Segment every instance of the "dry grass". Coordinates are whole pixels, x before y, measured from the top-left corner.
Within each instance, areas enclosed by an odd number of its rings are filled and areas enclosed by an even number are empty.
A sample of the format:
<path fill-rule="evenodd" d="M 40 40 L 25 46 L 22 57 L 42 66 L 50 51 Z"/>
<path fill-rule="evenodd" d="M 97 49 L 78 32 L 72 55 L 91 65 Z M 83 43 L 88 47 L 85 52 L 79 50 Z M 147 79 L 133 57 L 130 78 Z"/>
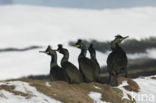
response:
<path fill-rule="evenodd" d="M 127 81 L 128 85 L 123 87 L 125 88 L 125 89 L 129 91 L 139 92 L 140 87 L 139 86 L 136 82 L 129 78 L 119 77 L 118 78 L 118 85 L 122 84 L 123 81 Z"/>
<path fill-rule="evenodd" d="M 131 100 L 127 100 L 127 99 L 123 101 L 122 100 L 123 93 L 120 89 L 116 88 L 112 88 L 111 86 L 105 84 L 93 83 L 89 83 L 73 84 L 69 84 L 65 82 L 61 81 L 51 82 L 48 83 L 51 85 L 50 87 L 45 85 L 45 84 L 47 81 L 34 80 L 28 79 L 21 79 L 21 81 L 27 82 L 31 85 L 37 88 L 37 90 L 46 95 L 56 99 L 57 100 L 62 101 L 64 103 L 93 103 L 93 100 L 87 95 L 91 92 L 98 92 L 102 94 L 102 96 L 101 100 L 108 102 L 115 103 L 136 103 L 132 101 L 131 97 L 130 98 Z M 95 86 L 99 87 L 100 88 L 95 88 Z M 128 102 L 125 102 L 126 101 Z"/>
<path fill-rule="evenodd" d="M 51 82 L 48 83 L 52 86 L 47 86 L 45 85 L 47 81 L 41 80 L 23 79 L 17 79 L 15 80 L 8 80 L 11 81 L 21 81 L 29 83 L 30 85 L 34 87 L 40 92 L 48 96 L 60 101 L 64 103 L 94 103 L 94 101 L 87 95 L 91 92 L 98 92 L 102 94 L 102 96 L 101 100 L 108 102 L 115 103 L 135 103 L 135 102 L 131 96 L 129 96 L 129 100 L 127 99 L 122 100 L 123 95 L 123 91 L 118 88 L 114 88 L 106 84 L 94 83 L 89 83 L 73 84 L 69 84 L 65 82 L 61 81 Z M 30 95 L 26 94 L 16 91 L 14 91 L 15 86 L 2 86 L 1 84 L 0 89 L 3 89 L 15 94 L 16 95 L 21 95 L 27 97 Z M 99 87 L 100 88 L 95 88 L 95 86 Z"/>
<path fill-rule="evenodd" d="M 50 82 L 48 83 L 52 86 L 51 87 L 47 87 L 45 84 L 46 81 L 32 80 L 31 80 L 25 79 L 27 80 L 23 80 L 30 83 L 29 84 L 37 88 L 37 90 L 43 93 L 44 93 L 44 94 L 56 99 L 57 100 L 62 101 L 64 103 L 93 103 L 93 100 L 88 97 L 88 92 L 83 89 L 83 88 L 79 88 L 79 87 L 75 85 L 71 85 L 65 82 L 61 81 L 54 82 Z M 83 87 L 86 86 L 82 84 Z"/>
<path fill-rule="evenodd" d="M 152 77 L 151 79 L 156 79 L 156 77 Z"/>

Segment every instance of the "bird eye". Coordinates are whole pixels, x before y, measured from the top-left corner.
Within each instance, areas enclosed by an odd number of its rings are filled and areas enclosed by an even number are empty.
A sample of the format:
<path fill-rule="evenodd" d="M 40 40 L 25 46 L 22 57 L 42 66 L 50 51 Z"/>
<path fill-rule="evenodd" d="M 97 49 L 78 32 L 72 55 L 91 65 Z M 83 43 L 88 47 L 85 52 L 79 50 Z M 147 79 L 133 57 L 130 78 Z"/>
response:
<path fill-rule="evenodd" d="M 124 40 L 122 39 L 124 38 L 120 38 L 120 41 Z"/>
<path fill-rule="evenodd" d="M 76 47 L 80 47 L 80 45 L 76 45 Z"/>
<path fill-rule="evenodd" d="M 47 50 L 46 54 L 50 54 L 49 53 Z"/>

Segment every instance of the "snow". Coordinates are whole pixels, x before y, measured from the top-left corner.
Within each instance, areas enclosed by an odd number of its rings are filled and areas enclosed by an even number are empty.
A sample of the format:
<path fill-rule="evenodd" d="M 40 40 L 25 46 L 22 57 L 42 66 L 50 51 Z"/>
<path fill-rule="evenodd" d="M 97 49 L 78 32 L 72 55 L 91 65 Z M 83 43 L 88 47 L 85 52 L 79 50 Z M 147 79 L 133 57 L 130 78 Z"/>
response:
<path fill-rule="evenodd" d="M 140 90 L 139 94 L 136 94 L 139 96 L 136 96 L 136 101 L 138 101 L 138 103 L 155 103 L 156 101 L 156 93 L 155 89 L 156 85 L 156 81 L 152 79 L 150 78 L 152 77 L 146 77 L 144 78 L 138 78 L 134 80 L 138 83 L 139 87 L 140 85 Z"/>
<path fill-rule="evenodd" d="M 52 86 L 48 83 L 50 82 L 46 82 L 45 84 L 47 87 L 51 87 Z"/>
<path fill-rule="evenodd" d="M 126 92 L 123 92 L 123 95 L 122 100 L 125 99 L 129 100 L 129 98 Z"/>
<path fill-rule="evenodd" d="M 121 85 L 118 86 L 119 89 L 123 89 L 124 86 L 128 85 L 127 81 L 123 81 Z M 123 90 L 123 95 L 122 99 L 128 99 L 129 100 L 127 93 L 124 91 Z"/>
<path fill-rule="evenodd" d="M 9 92 L 5 90 L 0 90 L 0 103 L 61 103 L 61 102 L 56 100 L 41 93 L 37 91 L 35 87 L 30 86 L 28 83 L 19 81 L 12 81 L 10 82 L 0 82 L 0 85 L 4 84 L 7 85 L 11 85 L 15 86 L 14 92 L 15 91 L 20 91 L 20 92 L 28 94 L 32 96 L 33 97 L 28 98 L 18 95 L 14 95 L 14 94 Z"/>
<path fill-rule="evenodd" d="M 121 88 L 128 85 L 127 81 L 123 81 L 122 84 L 119 85 L 118 88 Z"/>
<path fill-rule="evenodd" d="M 97 89 L 102 89 L 99 87 L 94 85 L 93 87 Z"/>
<path fill-rule="evenodd" d="M 97 92 L 91 92 L 87 95 L 90 95 L 88 96 L 94 100 L 94 103 L 107 103 L 109 102 L 105 102 L 101 100 L 102 96 L 102 94 Z"/>
<path fill-rule="evenodd" d="M 148 76 L 150 77 L 145 77 L 143 78 L 141 77 L 133 80 L 139 85 L 140 89 L 138 93 L 134 92 L 131 92 L 124 89 L 123 86 L 127 85 L 126 81 L 122 82 L 124 83 L 122 84 L 117 88 L 120 88 L 124 92 L 130 95 L 134 98 L 135 98 L 136 102 L 137 103 L 156 103 L 156 93 L 155 89 L 156 85 L 156 80 L 150 78 L 155 76 Z"/>
<path fill-rule="evenodd" d="M 0 53 L 0 80 L 3 80 L 13 78 L 18 78 L 22 76 L 34 75 L 41 74 L 48 74 L 50 66 L 50 59 L 47 55 L 38 53 L 38 51 L 46 49 L 46 46 L 50 44 L 54 49 L 57 48 L 57 44 L 62 43 L 65 47 L 69 49 L 70 55 L 69 60 L 78 67 L 78 62 L 77 58 L 80 52 L 78 48 L 70 47 L 68 44 L 69 41 L 75 41 L 79 38 L 90 40 L 92 39 L 96 39 L 100 41 L 112 40 L 116 34 L 120 34 L 125 36 L 128 35 L 132 38 L 138 39 L 151 36 L 156 36 L 156 29 L 155 31 L 156 23 L 156 14 L 153 12 L 156 12 L 156 7 L 148 7 L 120 9 L 111 9 L 97 10 L 77 9 L 59 8 L 43 7 L 37 6 L 15 5 L 7 5 L 5 6 L 0 6 L 0 29 L 1 27 L 0 34 L 0 48 L 13 47 L 24 47 L 32 45 L 40 45 L 44 47 L 42 49 L 34 50 L 23 52 L 12 52 Z M 109 52 L 103 54 L 97 51 L 97 58 L 99 62 L 100 66 L 106 65 L 106 60 Z M 62 55 L 58 54 L 58 62 L 59 66 Z M 154 54 L 155 49 L 153 52 L 150 52 L 150 58 Z M 86 55 L 89 57 L 89 54 Z"/>
<path fill-rule="evenodd" d="M 148 49 L 147 48 L 146 53 L 139 53 L 129 54 L 127 55 L 129 59 L 133 59 L 142 58 L 151 58 L 156 59 L 156 53 L 155 55 L 156 49 L 154 48 L 150 49 Z"/>
<path fill-rule="evenodd" d="M 1 32 L 0 30 L 1 36 L 1 43 L 5 44 L 0 46 L 19 46 L 31 44 L 42 44 L 40 43 L 48 44 L 53 42 L 60 43 L 64 42 L 65 44 L 69 40 L 75 40 L 78 38 L 97 39 L 102 41 L 105 40 L 111 40 L 113 36 L 119 33 L 123 35 L 128 35 L 132 38 L 138 38 L 143 37 L 154 36 L 156 31 L 154 27 L 156 26 L 155 22 L 155 18 L 156 14 L 155 15 L 156 8 L 152 7 L 137 8 L 123 9 L 117 9 L 95 10 L 75 9 L 53 8 L 47 7 L 31 6 L 17 5 L 11 6 L 0 6 L 0 22 Z M 11 35 L 13 39 L 7 39 Z"/>

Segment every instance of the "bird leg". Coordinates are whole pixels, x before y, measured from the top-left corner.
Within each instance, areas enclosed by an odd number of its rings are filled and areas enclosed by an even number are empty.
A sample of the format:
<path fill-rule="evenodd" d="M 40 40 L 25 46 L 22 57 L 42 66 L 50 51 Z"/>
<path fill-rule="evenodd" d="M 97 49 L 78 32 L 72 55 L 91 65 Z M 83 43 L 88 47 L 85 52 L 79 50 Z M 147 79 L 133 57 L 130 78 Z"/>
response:
<path fill-rule="evenodd" d="M 118 75 L 114 74 L 116 75 L 110 75 L 109 77 L 109 81 L 111 82 L 109 82 L 111 86 L 117 86 L 118 84 L 117 79 Z"/>
<path fill-rule="evenodd" d="M 50 81 L 54 81 L 54 76 L 53 78 L 52 74 L 50 74 Z"/>
<path fill-rule="evenodd" d="M 109 78 L 109 83 L 111 86 L 111 81 L 112 75 L 110 73 Z"/>

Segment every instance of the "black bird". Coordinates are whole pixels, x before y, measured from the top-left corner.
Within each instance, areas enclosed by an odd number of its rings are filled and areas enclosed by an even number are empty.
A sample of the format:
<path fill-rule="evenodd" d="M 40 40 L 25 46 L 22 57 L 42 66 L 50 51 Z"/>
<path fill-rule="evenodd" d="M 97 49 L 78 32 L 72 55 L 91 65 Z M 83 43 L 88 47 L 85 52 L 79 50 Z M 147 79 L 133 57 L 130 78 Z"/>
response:
<path fill-rule="evenodd" d="M 77 67 L 72 64 L 72 63 L 68 61 L 69 57 L 69 53 L 67 49 L 63 48 L 64 47 L 60 44 L 59 43 L 57 51 L 62 54 L 63 54 L 63 57 L 61 61 L 61 65 L 65 72 L 68 78 L 70 84 L 71 83 L 79 83 L 83 82 L 83 78 L 81 73 L 80 72 L 77 68 Z"/>
<path fill-rule="evenodd" d="M 95 62 L 94 62 L 86 57 L 87 49 L 86 45 L 84 43 L 83 44 L 81 40 L 78 40 L 76 44 L 75 43 L 76 47 L 77 47 L 81 49 L 81 52 L 78 58 L 79 65 L 79 69 L 82 74 L 85 81 L 86 82 L 93 82 L 98 81 L 98 77 L 100 77 L 96 74 L 99 74 L 95 72 L 98 72 L 96 70 L 96 66 Z"/>
<path fill-rule="evenodd" d="M 97 60 L 96 56 L 96 52 L 93 44 L 90 44 L 90 45 L 88 49 L 90 54 L 91 60 L 95 62 L 96 64 L 96 72 L 97 74 L 95 75 L 99 76 L 100 72 L 100 66 Z"/>
<path fill-rule="evenodd" d="M 125 73 L 125 77 L 127 77 L 127 64 L 128 62 L 127 57 L 125 52 L 119 45 L 124 39 L 128 38 L 128 36 L 124 37 L 123 37 L 120 35 L 116 35 L 115 38 L 111 43 L 111 47 L 112 51 L 109 55 L 107 59 L 107 69 L 109 73 L 109 81 L 112 86 L 116 86 L 117 84 L 117 76 L 122 73 Z"/>
<path fill-rule="evenodd" d="M 41 53 L 45 53 L 50 56 L 51 56 L 50 71 L 50 80 L 53 81 L 61 80 L 62 81 L 67 81 L 67 78 L 65 74 L 63 69 L 58 66 L 57 61 L 57 55 L 56 50 L 53 50 L 49 45 L 48 48 L 44 51 L 40 51 Z"/>

